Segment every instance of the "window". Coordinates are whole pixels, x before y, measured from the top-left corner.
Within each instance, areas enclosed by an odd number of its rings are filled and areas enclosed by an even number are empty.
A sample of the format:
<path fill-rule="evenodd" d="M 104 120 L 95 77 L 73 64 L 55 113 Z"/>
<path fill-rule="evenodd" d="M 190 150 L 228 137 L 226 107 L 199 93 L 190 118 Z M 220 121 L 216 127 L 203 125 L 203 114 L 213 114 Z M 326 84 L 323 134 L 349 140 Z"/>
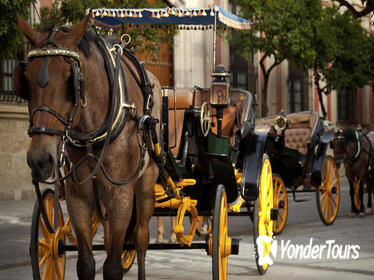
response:
<path fill-rule="evenodd" d="M 344 122 L 355 123 L 356 121 L 357 112 L 356 108 L 357 102 L 356 92 L 353 91 L 348 89 L 342 89 L 338 91 L 338 96 L 337 100 L 338 104 L 338 120 L 342 122 Z"/>
<path fill-rule="evenodd" d="M 288 97 L 289 103 L 289 107 L 288 109 L 289 113 L 303 111 L 307 109 L 307 92 L 304 91 L 308 88 L 304 85 L 305 81 L 304 76 L 305 76 L 304 71 L 300 68 L 295 68 L 290 65 L 289 72 L 288 89 L 289 99 Z"/>
<path fill-rule="evenodd" d="M 3 59 L 5 60 L 0 60 L 0 103 L 23 103 L 27 102 L 25 101 L 19 97 L 14 94 L 13 74 L 16 64 L 17 66 L 18 60 L 14 59 Z"/>
<path fill-rule="evenodd" d="M 300 80 L 290 80 L 289 83 L 289 108 L 290 112 L 299 112 L 303 110 L 302 97 L 302 84 Z"/>
<path fill-rule="evenodd" d="M 1 73 L 1 92 L 5 94 L 10 94 L 13 90 L 13 71 L 16 65 L 17 61 L 14 59 L 6 59 L 1 61 L 2 66 Z"/>

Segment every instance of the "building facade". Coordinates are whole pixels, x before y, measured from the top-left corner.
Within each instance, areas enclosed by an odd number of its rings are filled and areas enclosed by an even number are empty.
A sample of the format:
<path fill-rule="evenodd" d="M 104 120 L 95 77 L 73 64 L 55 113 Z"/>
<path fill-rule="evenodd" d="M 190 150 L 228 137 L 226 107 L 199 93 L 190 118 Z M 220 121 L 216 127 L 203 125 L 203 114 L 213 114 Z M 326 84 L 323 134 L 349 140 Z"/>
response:
<path fill-rule="evenodd" d="M 314 85 L 314 77 L 312 71 L 306 71 L 295 67 L 286 60 L 273 70 L 270 77 L 268 92 L 268 99 L 269 115 L 277 114 L 282 108 L 287 112 L 295 112 L 307 110 L 315 110 L 322 116 L 321 108 L 317 91 Z M 354 127 L 359 124 L 372 129 L 374 128 L 373 104 L 373 91 L 371 86 L 366 86 L 354 92 L 350 92 L 346 90 L 337 91 L 333 91 L 328 95 L 323 95 L 323 100 L 327 113 L 327 119 L 335 123 L 335 128 L 346 127 Z M 261 90 L 263 86 L 263 77 L 258 63 L 261 56 L 260 52 L 256 58 L 255 65 L 257 76 L 258 88 Z M 370 15 L 361 18 L 363 27 L 369 32 L 372 32 Z M 320 2 L 324 6 L 331 5 L 331 1 L 323 0 Z M 351 2 L 358 6 L 362 6 L 361 1 L 355 0 Z M 271 59 L 267 59 L 267 65 L 271 65 Z M 261 98 L 258 98 L 258 102 L 262 102 Z"/>
<path fill-rule="evenodd" d="M 156 54 L 140 54 L 141 58 L 145 63 L 146 68 L 152 71 L 160 79 L 162 86 L 173 86 L 177 88 L 190 88 L 194 86 L 209 87 L 211 82 L 211 74 L 213 69 L 214 54 L 217 65 L 221 64 L 231 71 L 231 83 L 233 87 L 242 88 L 257 94 L 257 99 L 261 106 L 262 99 L 259 94 L 263 86 L 263 77 L 260 70 L 259 63 L 262 53 L 255 53 L 252 59 L 255 63 L 247 62 L 236 54 L 236 47 L 217 35 L 216 40 L 216 52 L 213 51 L 213 29 L 206 30 L 180 30 L 174 38 L 173 46 L 160 45 L 160 51 Z M 34 192 L 31 183 L 30 171 L 26 163 L 26 152 L 30 141 L 27 135 L 28 121 L 27 103 L 14 95 L 13 88 L 13 71 L 18 59 L 6 60 L 0 60 L 0 136 L 0 199 L 21 199 L 34 197 Z M 269 115 L 276 114 L 282 109 L 288 112 L 295 112 L 307 110 L 316 110 L 322 115 L 319 103 L 318 95 L 313 82 L 313 73 L 296 67 L 285 61 L 273 70 L 270 77 L 268 93 L 268 101 Z M 373 103 L 373 90 L 369 85 L 354 92 L 343 91 L 331 93 L 323 99 L 327 112 L 327 119 L 335 123 L 337 128 L 361 124 L 370 128 L 374 128 Z M 207 7 L 213 3 L 238 15 L 240 8 L 235 5 L 235 1 L 225 0 L 169 0 L 171 4 L 177 7 Z M 30 25 L 38 22 L 39 7 L 52 6 L 52 0 L 40 0 L 30 8 Z M 371 33 L 370 17 L 368 16 L 362 19 L 364 27 Z M 26 43 L 23 52 L 19 54 L 19 60 L 24 57 L 28 50 Z M 331 1 L 322 0 L 322 5 L 330 5 Z M 271 65 L 271 58 L 267 58 L 267 64 Z M 360 5 L 360 0 L 355 0 L 356 5 Z"/>

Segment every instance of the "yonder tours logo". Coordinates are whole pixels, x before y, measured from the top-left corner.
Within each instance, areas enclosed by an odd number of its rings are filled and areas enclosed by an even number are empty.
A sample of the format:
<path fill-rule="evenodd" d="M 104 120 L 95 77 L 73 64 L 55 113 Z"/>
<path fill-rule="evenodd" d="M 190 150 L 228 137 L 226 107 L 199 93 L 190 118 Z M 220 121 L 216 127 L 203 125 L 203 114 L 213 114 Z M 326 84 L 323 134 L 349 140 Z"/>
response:
<path fill-rule="evenodd" d="M 292 240 L 281 240 L 280 242 L 268 236 L 259 236 L 256 241 L 259 257 L 259 265 L 267 264 L 272 265 L 277 256 L 282 259 L 295 259 L 306 260 L 327 258 L 328 259 L 338 259 L 342 260 L 355 259 L 359 259 L 359 254 L 360 246 L 358 245 L 344 244 L 346 245 L 339 244 L 334 240 L 327 240 L 322 244 L 315 244 L 313 238 L 310 238 L 309 244 L 295 244 L 290 241 Z M 278 247 L 280 250 L 280 255 L 278 252 Z"/>

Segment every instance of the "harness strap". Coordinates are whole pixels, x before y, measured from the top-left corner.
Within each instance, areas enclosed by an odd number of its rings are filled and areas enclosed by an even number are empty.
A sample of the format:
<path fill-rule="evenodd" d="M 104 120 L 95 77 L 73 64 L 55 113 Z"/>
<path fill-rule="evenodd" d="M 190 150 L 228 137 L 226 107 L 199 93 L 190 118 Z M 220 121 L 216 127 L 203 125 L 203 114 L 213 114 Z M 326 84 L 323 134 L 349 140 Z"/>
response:
<path fill-rule="evenodd" d="M 367 135 L 370 132 L 365 132 L 367 133 L 363 133 L 362 135 L 367 141 L 369 145 L 369 151 L 365 151 L 368 153 L 369 160 L 368 158 L 368 169 L 370 173 L 371 169 L 371 168 L 374 156 L 373 151 L 372 144 L 370 140 Z"/>
<path fill-rule="evenodd" d="M 37 81 L 40 87 L 43 88 L 48 84 L 49 80 L 48 64 L 50 57 L 48 56 L 47 55 L 44 59 L 43 65 L 39 74 L 37 78 Z M 47 46 L 50 47 L 51 43 L 52 45 L 55 38 L 55 37 L 60 28 L 56 25 L 54 25 L 52 30 L 49 36 Z"/>
<path fill-rule="evenodd" d="M 135 78 L 142 91 L 144 100 L 143 109 L 143 113 L 146 114 L 151 114 L 154 103 L 153 100 L 153 86 L 150 82 L 148 75 L 143 65 L 138 59 L 133 52 L 125 48 L 124 47 L 124 54 L 135 66 L 139 74 L 141 79 L 140 83 L 139 83 L 137 78 Z M 130 70 L 131 68 L 125 60 L 125 63 L 128 67 Z M 135 72 L 132 76 L 136 77 Z M 130 72 L 132 71 L 131 69 Z"/>
<path fill-rule="evenodd" d="M 116 110 L 111 110 L 110 109 L 108 120 L 108 124 L 106 134 L 107 132 L 107 136 L 104 143 L 101 154 L 97 163 L 95 167 L 91 172 L 83 181 L 77 183 L 80 184 L 85 184 L 95 176 L 103 161 L 104 161 L 104 157 L 110 141 L 112 131 L 112 127 L 114 120 L 114 114 Z M 117 67 L 116 68 L 114 78 L 115 76 L 111 101 L 112 104 L 117 104 L 113 107 L 116 109 L 118 106 L 117 97 L 116 99 L 118 89 L 119 81 L 118 79 L 121 67 L 120 68 L 121 58 L 120 54 L 121 50 L 117 49 L 116 63 Z"/>

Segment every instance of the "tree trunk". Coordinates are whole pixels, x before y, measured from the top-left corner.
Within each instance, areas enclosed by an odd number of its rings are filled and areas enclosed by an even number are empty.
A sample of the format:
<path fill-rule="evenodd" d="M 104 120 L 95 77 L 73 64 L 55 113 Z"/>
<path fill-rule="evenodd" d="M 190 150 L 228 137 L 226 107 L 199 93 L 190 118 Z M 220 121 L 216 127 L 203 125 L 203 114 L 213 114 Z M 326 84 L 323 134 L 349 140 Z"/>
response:
<path fill-rule="evenodd" d="M 323 97 L 322 95 L 323 89 L 321 89 L 320 84 L 319 82 L 321 77 L 318 71 L 318 69 L 314 68 L 314 82 L 317 89 L 318 96 L 319 98 L 319 102 L 321 107 L 322 113 L 326 120 L 327 114 L 324 103 L 323 102 Z"/>
<path fill-rule="evenodd" d="M 260 61 L 261 70 L 263 74 L 264 78 L 264 83 L 262 91 L 262 95 L 261 112 L 261 117 L 266 117 L 269 111 L 267 103 L 267 99 L 268 85 L 271 71 L 278 65 L 282 62 L 275 59 L 273 64 L 266 70 L 265 64 L 265 60 L 267 56 L 268 57 L 267 55 L 263 55 Z"/>

